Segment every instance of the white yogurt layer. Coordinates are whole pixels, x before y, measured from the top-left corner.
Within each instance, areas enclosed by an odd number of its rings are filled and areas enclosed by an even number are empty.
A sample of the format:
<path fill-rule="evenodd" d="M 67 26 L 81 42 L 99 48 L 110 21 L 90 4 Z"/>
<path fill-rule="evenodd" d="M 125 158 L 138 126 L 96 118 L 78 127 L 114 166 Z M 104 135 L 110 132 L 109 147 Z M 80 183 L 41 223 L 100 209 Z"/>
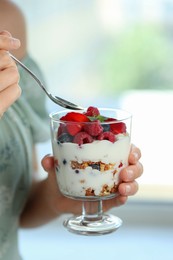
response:
<path fill-rule="evenodd" d="M 130 137 L 127 135 L 121 135 L 116 136 L 117 140 L 115 143 L 105 140 L 97 141 L 79 146 L 78 144 L 70 143 L 66 143 L 58 144 L 55 139 L 53 143 L 53 148 L 55 159 L 58 163 L 56 170 L 57 179 L 59 187 L 62 193 L 71 196 L 83 197 L 86 193 L 86 190 L 89 189 L 94 190 L 94 194 L 99 197 L 103 189 L 103 186 L 107 185 L 110 189 L 119 183 L 119 174 L 122 169 L 128 164 L 128 158 L 130 147 Z M 114 164 L 113 168 L 102 172 L 96 169 L 92 169 L 92 167 L 87 167 L 84 169 L 72 169 L 71 165 L 71 161 L 77 161 L 78 163 L 82 163 L 87 161 L 96 162 L 101 162 L 107 164 Z"/>

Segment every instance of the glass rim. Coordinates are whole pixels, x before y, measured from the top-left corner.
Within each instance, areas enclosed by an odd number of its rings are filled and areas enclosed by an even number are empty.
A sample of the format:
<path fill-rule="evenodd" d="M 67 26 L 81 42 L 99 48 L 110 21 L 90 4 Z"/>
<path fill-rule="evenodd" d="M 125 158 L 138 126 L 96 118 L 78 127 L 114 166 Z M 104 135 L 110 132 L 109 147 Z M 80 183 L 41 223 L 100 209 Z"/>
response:
<path fill-rule="evenodd" d="M 54 112 L 49 113 L 49 117 L 52 121 L 66 123 L 68 122 L 76 124 L 77 123 L 81 123 L 79 122 L 70 121 L 60 120 L 60 118 L 57 118 L 54 116 L 69 112 L 79 112 L 79 113 L 83 111 L 83 112 L 87 110 L 87 108 L 82 109 L 84 110 L 73 110 L 67 109 L 56 111 L 52 111 Z M 124 115 L 121 119 L 114 118 L 116 119 L 116 123 L 124 121 L 132 118 L 132 113 L 129 112 L 129 111 L 119 108 L 99 108 L 98 106 L 99 111 L 121 112 L 125 114 Z M 114 123 L 115 125 L 115 121 L 113 119 L 112 121 L 102 122 L 100 123 L 103 124 L 109 124 Z M 90 121 L 88 122 L 81 122 L 86 124 L 86 123 L 90 124 L 94 123 L 94 121 Z"/>

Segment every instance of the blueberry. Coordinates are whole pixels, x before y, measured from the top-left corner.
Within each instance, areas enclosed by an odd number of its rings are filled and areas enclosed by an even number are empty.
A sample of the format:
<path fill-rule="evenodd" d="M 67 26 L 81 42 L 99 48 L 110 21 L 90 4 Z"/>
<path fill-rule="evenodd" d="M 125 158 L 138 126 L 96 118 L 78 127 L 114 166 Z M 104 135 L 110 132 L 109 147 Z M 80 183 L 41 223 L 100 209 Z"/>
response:
<path fill-rule="evenodd" d="M 111 131 L 110 130 L 110 125 L 108 124 L 101 124 L 101 125 L 103 128 L 103 132 Z"/>
<path fill-rule="evenodd" d="M 63 133 L 58 137 L 57 142 L 59 143 L 72 142 L 73 141 L 73 137 L 67 133 Z"/>
<path fill-rule="evenodd" d="M 68 164 L 67 163 L 66 159 L 64 159 L 63 162 L 64 165 Z"/>
<path fill-rule="evenodd" d="M 77 168 L 75 171 L 76 174 L 79 174 L 79 170 Z"/>
<path fill-rule="evenodd" d="M 94 164 L 94 163 L 90 165 L 92 168 L 93 169 L 100 171 L 100 164 Z"/>

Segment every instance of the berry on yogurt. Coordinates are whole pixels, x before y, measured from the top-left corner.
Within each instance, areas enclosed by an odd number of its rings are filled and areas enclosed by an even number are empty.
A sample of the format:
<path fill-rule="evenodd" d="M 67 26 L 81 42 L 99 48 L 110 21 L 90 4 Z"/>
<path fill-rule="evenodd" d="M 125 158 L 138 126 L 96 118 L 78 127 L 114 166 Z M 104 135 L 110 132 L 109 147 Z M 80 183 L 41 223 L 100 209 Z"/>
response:
<path fill-rule="evenodd" d="M 93 106 L 89 106 L 86 111 L 82 113 L 76 112 L 68 112 L 64 117 L 63 115 L 60 119 L 62 122 L 59 127 L 57 136 L 59 141 L 66 142 L 65 139 L 68 142 L 76 143 L 80 145 L 86 143 L 90 143 L 96 140 L 107 140 L 113 143 L 116 141 L 116 135 L 121 134 L 126 134 L 126 127 L 125 123 L 121 122 L 116 122 L 119 121 L 115 118 L 109 118 L 104 116 L 100 114 L 99 108 Z"/>
<path fill-rule="evenodd" d="M 77 134 L 74 138 L 73 142 L 79 144 L 79 145 L 88 143 L 92 143 L 93 141 L 93 140 L 92 136 L 85 132 L 81 132 Z"/>
<path fill-rule="evenodd" d="M 97 136 L 103 132 L 103 127 L 101 125 L 99 120 L 95 120 L 97 121 L 94 121 L 90 124 L 85 124 L 84 129 L 84 131 L 88 133 L 89 134 L 94 137 Z"/>
<path fill-rule="evenodd" d="M 97 140 L 107 140 L 113 143 L 116 141 L 116 138 L 114 134 L 110 132 L 105 132 L 101 133 L 98 137 Z"/>

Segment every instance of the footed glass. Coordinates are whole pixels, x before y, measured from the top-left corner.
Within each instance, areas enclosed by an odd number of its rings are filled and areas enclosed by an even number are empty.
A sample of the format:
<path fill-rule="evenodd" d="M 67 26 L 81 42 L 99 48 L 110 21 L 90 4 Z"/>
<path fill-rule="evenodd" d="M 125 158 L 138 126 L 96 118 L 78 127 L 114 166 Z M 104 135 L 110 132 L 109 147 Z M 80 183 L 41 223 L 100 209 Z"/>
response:
<path fill-rule="evenodd" d="M 125 111 L 118 109 L 103 108 L 99 110 L 100 114 L 98 115 L 97 111 L 92 114 L 92 111 L 83 110 L 79 112 L 68 110 L 52 113 L 50 115 L 51 134 L 53 154 L 54 156 L 57 181 L 60 190 L 63 195 L 69 198 L 77 200 L 81 200 L 83 204 L 80 216 L 72 216 L 64 221 L 64 226 L 70 231 L 74 233 L 86 235 L 95 235 L 111 233 L 119 228 L 122 224 L 122 220 L 116 216 L 103 212 L 102 208 L 102 204 L 106 200 L 112 199 L 118 196 L 118 186 L 120 182 L 119 175 L 122 169 L 128 165 L 128 159 L 130 148 L 131 124 L 131 114 Z"/>

